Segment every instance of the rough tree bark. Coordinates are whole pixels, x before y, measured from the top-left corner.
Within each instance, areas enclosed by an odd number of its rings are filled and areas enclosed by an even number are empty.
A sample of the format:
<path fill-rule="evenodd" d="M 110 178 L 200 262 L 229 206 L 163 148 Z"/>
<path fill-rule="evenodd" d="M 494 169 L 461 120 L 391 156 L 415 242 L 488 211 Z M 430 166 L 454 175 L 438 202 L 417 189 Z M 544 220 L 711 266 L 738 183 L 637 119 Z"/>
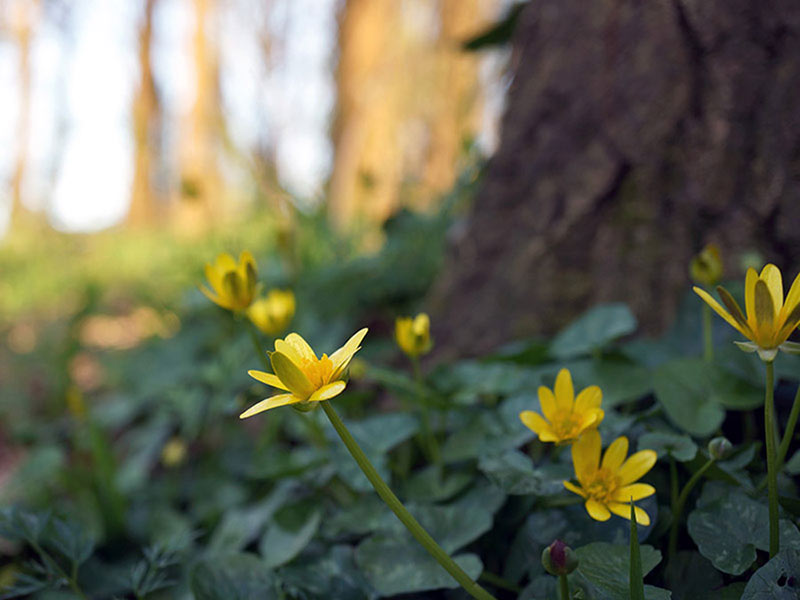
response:
<path fill-rule="evenodd" d="M 514 39 L 515 79 L 509 94 L 500 147 L 488 166 L 484 181 L 458 240 L 453 244 L 445 274 L 432 294 L 437 340 L 451 354 L 477 354 L 516 337 L 554 331 L 595 302 L 628 301 L 647 332 L 657 332 L 671 322 L 678 298 L 688 287 L 687 262 L 708 241 L 719 243 L 727 260 L 728 275 L 737 276 L 736 259 L 745 250 L 754 249 L 794 275 L 800 266 L 800 43 L 800 4 L 793 0 L 656 0 L 598 0 L 588 9 L 583 0 L 535 0 L 522 12 Z"/>

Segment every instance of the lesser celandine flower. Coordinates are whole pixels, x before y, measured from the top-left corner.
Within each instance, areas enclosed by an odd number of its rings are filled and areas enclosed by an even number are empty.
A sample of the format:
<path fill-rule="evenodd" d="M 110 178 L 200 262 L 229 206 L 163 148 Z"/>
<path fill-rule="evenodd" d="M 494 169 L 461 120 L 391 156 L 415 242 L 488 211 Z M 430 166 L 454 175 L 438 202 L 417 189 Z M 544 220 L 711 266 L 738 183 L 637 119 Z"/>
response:
<path fill-rule="evenodd" d="M 571 373 L 566 369 L 561 369 L 556 378 L 554 390 L 540 385 L 538 393 L 543 416 L 531 411 L 522 411 L 519 416 L 524 425 L 536 433 L 542 442 L 568 443 L 577 439 L 586 431 L 597 427 L 604 417 L 604 411 L 600 408 L 602 393 L 598 386 L 591 386 L 584 389 L 575 397 Z"/>
<path fill-rule="evenodd" d="M 714 244 L 709 244 L 704 247 L 702 251 L 693 257 L 690 263 L 690 275 L 693 281 L 710 288 L 714 286 L 722 279 L 723 267 L 720 255 L 719 248 Z"/>
<path fill-rule="evenodd" d="M 757 352 L 763 361 L 770 362 L 774 359 L 779 349 L 794 353 L 800 350 L 797 345 L 787 341 L 788 337 L 800 322 L 800 274 L 796 277 L 784 301 L 782 277 L 780 271 L 775 265 L 767 264 L 759 274 L 752 268 L 747 270 L 745 282 L 745 314 L 730 293 L 719 285 L 716 289 L 725 306 L 725 309 L 705 291 L 698 287 L 692 289 L 718 314 L 751 342 L 736 342 L 741 349 L 750 352 Z"/>
<path fill-rule="evenodd" d="M 254 299 L 257 289 L 257 273 L 255 260 L 249 251 L 243 251 L 240 255 L 238 264 L 230 254 L 224 253 L 218 255 L 215 262 L 206 264 L 205 272 L 211 291 L 204 286 L 200 289 L 211 301 L 226 309 L 236 312 L 247 309 Z"/>
<path fill-rule="evenodd" d="M 398 345 L 404 353 L 413 358 L 428 353 L 432 347 L 432 342 L 430 334 L 430 320 L 427 314 L 421 313 L 414 317 L 400 317 L 396 319 L 395 328 L 395 337 Z"/>
<path fill-rule="evenodd" d="M 579 440 L 572 445 L 572 456 L 576 479 L 579 485 L 564 480 L 564 487 L 585 499 L 585 508 L 591 517 L 599 521 L 607 521 L 612 513 L 630 520 L 630 503 L 650 496 L 655 493 L 655 488 L 647 483 L 635 483 L 655 465 L 658 454 L 652 450 L 642 450 L 626 458 L 628 450 L 628 441 L 626 437 L 619 437 L 607 448 L 601 459 L 601 435 L 595 430 L 584 433 Z M 641 508 L 635 506 L 636 522 L 645 526 L 650 524 L 649 515 Z"/>
<path fill-rule="evenodd" d="M 263 333 L 273 336 L 283 332 L 287 328 L 295 313 L 296 304 L 294 293 L 290 290 L 283 290 L 273 289 L 268 292 L 266 296 L 253 302 L 247 310 L 248 317 Z"/>
<path fill-rule="evenodd" d="M 241 420 L 273 408 L 300 403 L 307 406 L 311 403 L 330 399 L 341 393 L 345 388 L 344 374 L 353 356 L 360 348 L 360 344 L 367 332 L 367 328 L 363 328 L 351 337 L 344 345 L 329 356 L 324 353 L 319 359 L 307 342 L 298 333 L 291 333 L 284 339 L 275 340 L 275 351 L 268 354 L 274 374 L 254 370 L 248 371 L 250 376 L 261 382 L 286 392 L 261 401 L 240 415 Z"/>

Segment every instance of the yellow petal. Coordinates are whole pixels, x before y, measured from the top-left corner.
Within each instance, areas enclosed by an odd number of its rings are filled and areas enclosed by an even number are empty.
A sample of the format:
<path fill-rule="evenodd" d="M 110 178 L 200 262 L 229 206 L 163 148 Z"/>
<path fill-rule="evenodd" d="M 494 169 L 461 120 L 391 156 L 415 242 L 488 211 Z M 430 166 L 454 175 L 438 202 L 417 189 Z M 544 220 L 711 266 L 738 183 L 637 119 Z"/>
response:
<path fill-rule="evenodd" d="M 783 286 L 781 272 L 774 264 L 767 264 L 762 270 L 759 277 L 766 283 L 776 311 L 776 317 L 783 305 Z"/>
<path fill-rule="evenodd" d="M 797 306 L 800 306 L 800 274 L 798 274 L 793 282 L 787 295 L 781 311 L 781 322 L 784 322 L 787 316 L 793 312 Z"/>
<path fill-rule="evenodd" d="M 568 481 L 564 480 L 562 483 L 566 489 L 585 498 L 585 494 L 583 490 L 579 487 L 575 485 Z"/>
<path fill-rule="evenodd" d="M 245 419 L 265 411 L 278 407 L 301 402 L 301 399 L 289 393 L 290 394 L 282 394 L 263 400 L 251 407 L 239 416 L 240 419 Z"/>
<path fill-rule="evenodd" d="M 752 338 L 753 334 L 747 320 L 738 304 L 731 294 L 724 288 L 718 285 L 716 289 L 728 312 L 735 319 L 740 326 L 738 329 L 748 338 Z"/>
<path fill-rule="evenodd" d="M 230 305 L 226 302 L 216 294 L 207 289 L 205 286 L 200 286 L 200 291 L 210 300 L 223 308 L 230 309 Z"/>
<path fill-rule="evenodd" d="M 588 499 L 585 504 L 585 507 L 590 516 L 597 521 L 607 521 L 610 517 L 610 513 L 607 507 L 593 499 Z"/>
<path fill-rule="evenodd" d="M 249 370 L 248 373 L 250 376 L 258 381 L 275 388 L 287 391 L 289 390 L 286 386 L 280 379 L 280 378 L 273 374 L 256 370 Z"/>
<path fill-rule="evenodd" d="M 737 321 L 707 292 L 696 286 L 692 290 L 696 293 L 720 316 L 733 327 L 747 337 L 749 337 Z"/>
<path fill-rule="evenodd" d="M 342 347 L 337 350 L 330 356 L 333 366 L 333 379 L 337 378 L 347 367 L 354 354 L 360 349 L 360 344 L 368 332 L 368 328 L 362 328 L 351 337 Z"/>
<path fill-rule="evenodd" d="M 602 390 L 597 386 L 590 386 L 581 391 L 578 395 L 575 402 L 575 411 L 579 413 L 583 413 L 600 407 L 602 399 Z"/>
<path fill-rule="evenodd" d="M 208 281 L 212 288 L 217 292 L 221 287 L 221 279 L 222 273 L 220 273 L 216 266 L 207 263 L 205 266 L 205 274 Z"/>
<path fill-rule="evenodd" d="M 592 409 L 584 414 L 581 419 L 581 431 L 582 431 L 591 427 L 597 427 L 602 421 L 604 417 L 604 411 L 601 409 Z"/>
<path fill-rule="evenodd" d="M 285 343 L 289 344 L 301 358 L 302 360 L 309 361 L 317 361 L 317 357 L 310 345 L 297 333 L 290 333 L 285 338 Z"/>
<path fill-rule="evenodd" d="M 311 401 L 321 401 L 328 400 L 338 395 L 344 391 L 346 384 L 344 381 L 339 380 L 328 384 L 322 387 L 313 393 L 309 399 Z"/>
<path fill-rule="evenodd" d="M 776 315 L 772 298 L 769 289 L 764 281 L 759 279 L 756 283 L 755 288 L 755 311 L 757 339 L 757 343 L 763 347 L 770 347 L 772 337 L 775 332 L 774 321 Z"/>
<path fill-rule="evenodd" d="M 602 467 L 616 472 L 624 462 L 628 452 L 629 444 L 627 437 L 621 436 L 609 445 L 603 456 L 602 463 Z"/>
<path fill-rule="evenodd" d="M 656 490 L 652 485 L 641 483 L 635 483 L 619 488 L 614 495 L 614 500 L 623 503 L 631 502 L 629 500 L 637 501 L 655 494 Z"/>
<path fill-rule="evenodd" d="M 554 433 L 549 423 L 540 415 L 532 411 L 523 411 L 518 415 L 523 424 L 537 434 L 540 440 L 544 442 L 553 441 L 557 441 L 557 437 Z"/>
<path fill-rule="evenodd" d="M 289 357 L 280 352 L 273 352 L 270 357 L 271 364 L 274 372 L 291 392 L 302 399 L 306 399 L 315 391 L 315 387 L 311 383 L 308 378 Z"/>
<path fill-rule="evenodd" d="M 579 482 L 583 485 L 592 479 L 599 466 L 601 443 L 601 438 L 599 433 L 595 430 L 590 430 L 583 434 L 572 446 L 572 452 L 573 464 L 576 476 Z"/>
<path fill-rule="evenodd" d="M 608 509 L 615 514 L 624 518 L 630 520 L 630 503 L 625 503 L 613 502 L 608 504 Z M 634 507 L 636 523 L 645 526 L 650 526 L 650 519 L 648 514 L 642 509 L 638 507 Z"/>
<path fill-rule="evenodd" d="M 236 262 L 230 254 L 226 253 L 222 253 L 217 256 L 215 266 L 220 273 L 221 276 L 224 272 L 237 269 L 237 265 Z"/>
<path fill-rule="evenodd" d="M 538 388 L 538 396 L 543 415 L 552 422 L 558 414 L 555 398 L 551 390 L 543 385 Z"/>
<path fill-rule="evenodd" d="M 657 458 L 657 453 L 652 450 L 642 450 L 630 456 L 622 465 L 617 472 L 619 483 L 624 486 L 634 482 L 643 476 L 655 465 Z"/>
<path fill-rule="evenodd" d="M 774 343 L 776 346 L 785 342 L 800 322 L 800 305 L 795 307 L 794 311 L 787 316 L 786 320 L 780 330 L 777 334 Z"/>
<path fill-rule="evenodd" d="M 752 268 L 747 269 L 745 281 L 745 307 L 747 322 L 750 327 L 755 333 L 756 329 L 755 306 L 755 288 L 758 277 L 757 272 Z"/>
<path fill-rule="evenodd" d="M 571 374 L 567 369 L 563 368 L 558 372 L 555 383 L 554 391 L 556 406 L 559 411 L 568 412 L 572 411 L 574 403 L 574 389 Z"/>

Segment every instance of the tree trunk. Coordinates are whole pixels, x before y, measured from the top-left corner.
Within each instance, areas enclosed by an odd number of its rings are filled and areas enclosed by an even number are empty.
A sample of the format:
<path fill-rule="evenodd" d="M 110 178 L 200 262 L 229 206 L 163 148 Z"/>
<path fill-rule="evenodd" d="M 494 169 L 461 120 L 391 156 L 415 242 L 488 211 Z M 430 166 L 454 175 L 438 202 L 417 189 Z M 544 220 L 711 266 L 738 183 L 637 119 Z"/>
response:
<path fill-rule="evenodd" d="M 178 223 L 181 229 L 191 231 L 203 231 L 220 215 L 224 188 L 218 161 L 223 117 L 221 107 L 219 72 L 219 60 L 216 36 L 212 35 L 217 17 L 217 0 L 193 0 L 195 27 L 192 42 L 192 53 L 195 75 L 194 102 L 182 125 L 180 172 L 180 200 L 178 208 Z"/>
<path fill-rule="evenodd" d="M 738 277 L 737 258 L 753 248 L 794 276 L 800 266 L 800 58 L 800 4 L 792 0 L 672 0 L 668 1 L 598 0 L 589 11 L 582 0 L 535 0 L 523 10 L 513 41 L 516 69 L 504 120 L 500 147 L 490 163 L 459 240 L 452 246 L 446 273 L 432 294 L 437 338 L 448 354 L 478 354 L 516 337 L 553 332 L 596 302 L 625 301 L 633 308 L 646 332 L 657 333 L 673 321 L 677 299 L 691 286 L 686 269 L 691 256 L 710 240 L 719 244 L 727 262 L 727 276 Z"/>
<path fill-rule="evenodd" d="M 153 28 L 153 18 L 157 0 L 145 0 L 144 11 L 138 34 L 138 52 L 140 79 L 133 103 L 134 168 L 128 223 L 134 226 L 147 226 L 156 218 L 159 206 L 157 201 L 158 187 L 155 177 L 159 167 L 160 157 L 161 112 L 159 99 L 152 70 L 151 51 Z"/>
<path fill-rule="evenodd" d="M 24 205 L 24 188 L 29 154 L 32 90 L 31 45 L 34 29 L 40 15 L 41 0 L 23 0 L 13 4 L 12 26 L 13 34 L 17 44 L 18 58 L 17 66 L 19 81 L 19 111 L 16 136 L 16 154 L 11 183 L 12 201 L 11 224 L 29 214 Z"/>

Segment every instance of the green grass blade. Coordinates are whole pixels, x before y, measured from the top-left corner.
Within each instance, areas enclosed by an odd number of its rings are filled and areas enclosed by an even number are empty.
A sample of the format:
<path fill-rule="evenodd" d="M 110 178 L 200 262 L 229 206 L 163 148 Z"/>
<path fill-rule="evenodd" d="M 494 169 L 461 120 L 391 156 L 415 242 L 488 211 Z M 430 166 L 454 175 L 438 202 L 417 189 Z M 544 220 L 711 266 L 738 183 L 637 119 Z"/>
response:
<path fill-rule="evenodd" d="M 631 498 L 631 519 L 630 542 L 630 569 L 629 582 L 630 596 L 631 600 L 645 600 L 641 558 L 638 537 L 638 532 L 635 515 L 635 506 Z"/>

